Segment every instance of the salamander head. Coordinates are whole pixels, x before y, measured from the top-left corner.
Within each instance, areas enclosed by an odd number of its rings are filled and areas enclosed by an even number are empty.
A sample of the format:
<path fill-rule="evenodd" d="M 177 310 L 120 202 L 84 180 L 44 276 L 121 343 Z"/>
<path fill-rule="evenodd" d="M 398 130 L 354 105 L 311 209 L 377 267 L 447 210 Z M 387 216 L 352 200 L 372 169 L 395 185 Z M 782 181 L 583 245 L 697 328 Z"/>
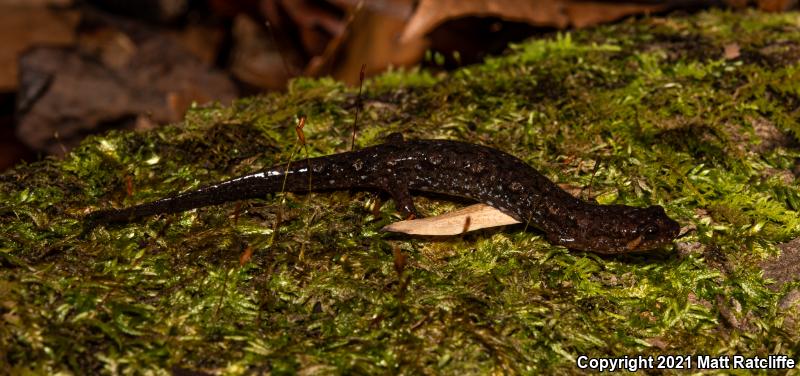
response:
<path fill-rule="evenodd" d="M 680 228 L 679 224 L 667 216 L 662 206 L 651 206 L 647 208 L 640 208 L 621 205 L 594 205 L 590 209 L 574 216 L 575 226 L 560 234 L 551 234 L 551 242 L 552 241 L 570 248 L 605 254 L 617 254 L 654 249 L 670 242 L 678 236 Z"/>

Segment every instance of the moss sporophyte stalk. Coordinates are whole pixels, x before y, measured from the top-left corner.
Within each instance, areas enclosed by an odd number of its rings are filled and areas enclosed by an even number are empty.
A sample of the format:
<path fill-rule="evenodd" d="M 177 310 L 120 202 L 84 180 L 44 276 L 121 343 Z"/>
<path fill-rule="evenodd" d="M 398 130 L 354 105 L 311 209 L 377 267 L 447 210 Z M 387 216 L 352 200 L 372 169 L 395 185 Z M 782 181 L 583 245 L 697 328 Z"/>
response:
<path fill-rule="evenodd" d="M 149 218 L 118 226 L 101 226 L 81 237 L 84 215 L 98 209 L 128 207 L 296 160 L 296 116 L 303 114 L 309 159 L 350 151 L 357 90 L 329 80 L 296 79 L 286 93 L 242 99 L 231 105 L 193 108 L 182 123 L 140 133 L 114 132 L 90 138 L 65 157 L 18 166 L 0 177 L 0 363 L 13 373 L 140 373 L 188 369 L 214 373 L 438 373 L 457 374 L 575 372 L 580 355 L 595 359 L 662 355 L 722 357 L 769 358 L 797 359 L 798 283 L 790 272 L 779 284 L 764 277 L 762 270 L 792 255 L 791 241 L 800 235 L 796 165 L 798 153 L 797 88 L 800 30 L 797 13 L 772 14 L 711 11 L 683 17 L 645 18 L 528 41 L 511 47 L 506 55 L 448 73 L 398 69 L 365 81 L 355 149 L 376 145 L 388 134 L 399 131 L 408 139 L 448 139 L 488 146 L 516 156 L 559 186 L 586 200 L 642 208 L 659 205 L 688 232 L 679 240 L 646 253 L 611 257 L 572 251 L 547 241 L 545 232 L 520 225 L 478 231 L 440 241 L 388 235 L 378 230 L 402 218 L 395 204 L 367 191 L 287 193 Z M 431 217 L 468 204 L 423 195 L 413 201 L 419 213 Z M 724 45 L 737 44 L 740 56 L 726 59 Z"/>

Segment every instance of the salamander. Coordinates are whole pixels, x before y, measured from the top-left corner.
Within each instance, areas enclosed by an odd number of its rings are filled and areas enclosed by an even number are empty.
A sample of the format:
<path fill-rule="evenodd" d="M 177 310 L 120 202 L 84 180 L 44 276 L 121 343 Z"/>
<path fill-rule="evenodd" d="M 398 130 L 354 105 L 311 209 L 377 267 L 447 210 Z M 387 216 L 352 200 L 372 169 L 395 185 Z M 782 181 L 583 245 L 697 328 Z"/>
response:
<path fill-rule="evenodd" d="M 615 254 L 653 249 L 668 243 L 678 236 L 680 225 L 665 214 L 663 207 L 656 205 L 644 208 L 621 205 L 600 205 L 575 198 L 518 158 L 497 149 L 458 141 L 440 140 L 404 140 L 400 134 L 393 134 L 384 143 L 354 151 L 314 158 L 297 160 L 287 165 L 279 165 L 254 173 L 234 178 L 154 201 L 126 208 L 97 211 L 87 215 L 88 222 L 95 224 L 130 221 L 155 214 L 179 212 L 226 202 L 261 197 L 280 191 L 299 192 L 356 189 L 385 191 L 390 195 L 402 215 L 420 217 L 412 200 L 411 191 L 428 192 L 466 198 L 490 205 L 517 219 L 541 230 L 549 242 L 569 248 L 605 254 Z"/>

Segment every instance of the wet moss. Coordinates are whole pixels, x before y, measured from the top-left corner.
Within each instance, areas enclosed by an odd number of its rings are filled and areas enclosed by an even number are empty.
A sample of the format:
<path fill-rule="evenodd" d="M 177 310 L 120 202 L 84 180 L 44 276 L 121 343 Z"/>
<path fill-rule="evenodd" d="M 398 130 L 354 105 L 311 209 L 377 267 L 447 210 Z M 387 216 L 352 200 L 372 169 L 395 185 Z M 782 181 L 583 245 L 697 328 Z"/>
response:
<path fill-rule="evenodd" d="M 397 70 L 366 82 L 357 145 L 369 145 L 398 130 L 410 138 L 451 138 L 493 146 L 521 157 L 556 182 L 599 201 L 640 206 L 660 204 L 690 232 L 673 246 L 643 254 L 607 258 L 549 245 L 535 229 L 518 226 L 485 230 L 441 242 L 380 234 L 380 227 L 399 218 L 392 203 L 372 192 L 280 194 L 82 232 L 82 216 L 94 209 L 132 205 L 299 157 L 294 127 L 299 116 L 307 116 L 305 132 L 311 157 L 349 150 L 357 91 L 330 80 L 295 79 L 287 93 L 242 99 L 231 105 L 193 108 L 182 123 L 140 133 L 113 132 L 90 138 L 62 160 L 48 159 L 19 167 L 0 176 L 0 360 L 14 373 L 139 373 L 190 370 L 229 374 L 272 373 L 574 373 L 577 355 L 612 356 L 643 354 L 798 354 L 797 336 L 782 307 L 799 282 L 782 282 L 779 288 L 764 279 L 758 265 L 779 253 L 778 245 L 800 236 L 796 167 L 798 127 L 797 59 L 800 31 L 796 13 L 776 15 L 712 11 L 690 16 L 642 19 L 526 42 L 510 48 L 508 54 L 448 74 Z M 416 202 L 423 213 L 441 213 L 456 206 L 438 197 L 420 197 Z M 725 59 L 724 45 L 737 43 L 741 56 Z"/>

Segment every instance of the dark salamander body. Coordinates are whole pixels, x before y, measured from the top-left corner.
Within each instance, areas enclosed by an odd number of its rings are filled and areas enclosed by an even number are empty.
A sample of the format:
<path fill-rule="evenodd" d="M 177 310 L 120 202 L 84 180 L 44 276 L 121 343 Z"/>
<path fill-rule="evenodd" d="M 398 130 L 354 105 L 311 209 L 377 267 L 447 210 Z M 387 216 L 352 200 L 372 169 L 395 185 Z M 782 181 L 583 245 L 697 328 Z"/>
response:
<path fill-rule="evenodd" d="M 286 179 L 285 190 L 295 192 L 350 189 L 383 190 L 390 194 L 404 215 L 417 214 L 409 191 L 422 191 L 469 198 L 497 208 L 522 222 L 527 222 L 543 231 L 550 242 L 570 248 L 608 254 L 652 249 L 669 242 L 678 235 L 679 224 L 667 216 L 661 206 L 642 208 L 619 205 L 596 205 L 575 198 L 519 159 L 496 149 L 457 141 L 431 140 L 403 141 L 399 135 L 393 135 L 389 142 L 355 151 L 292 162 L 288 169 L 282 165 L 148 203 L 119 210 L 99 211 L 88 215 L 92 224 L 129 221 L 141 217 L 161 213 L 171 213 L 238 200 L 264 197 L 267 193 L 280 192 Z"/>

